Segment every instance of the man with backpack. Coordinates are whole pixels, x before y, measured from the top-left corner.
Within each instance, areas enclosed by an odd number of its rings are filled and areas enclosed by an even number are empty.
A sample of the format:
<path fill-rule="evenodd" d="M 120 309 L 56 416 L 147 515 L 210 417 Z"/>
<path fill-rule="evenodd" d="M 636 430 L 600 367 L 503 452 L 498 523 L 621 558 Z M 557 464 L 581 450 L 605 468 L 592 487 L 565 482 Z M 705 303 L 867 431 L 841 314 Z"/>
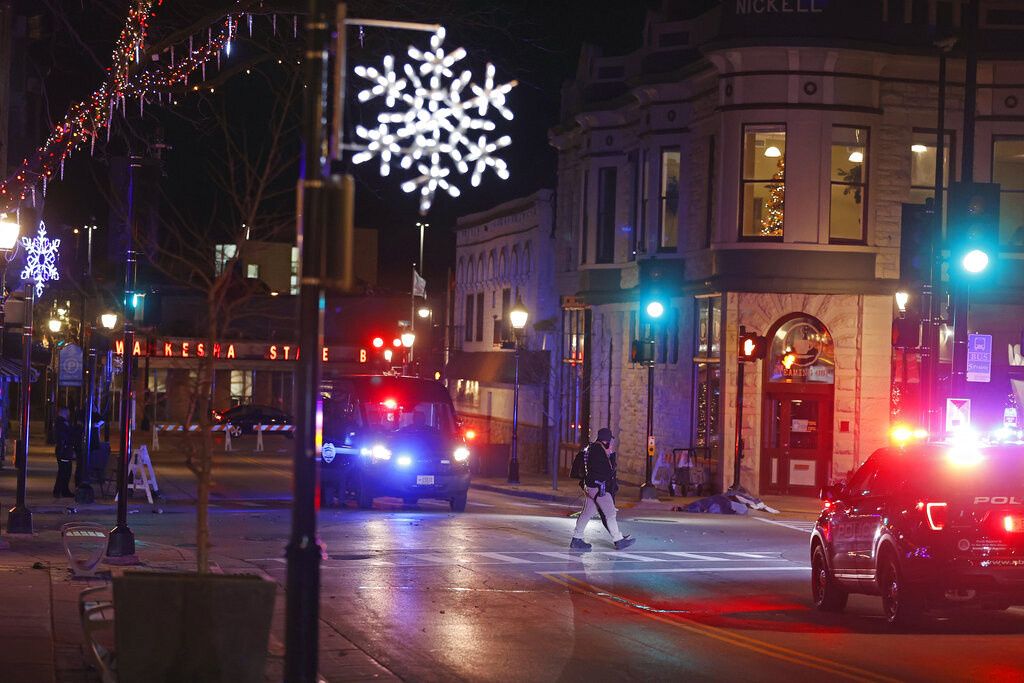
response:
<path fill-rule="evenodd" d="M 582 468 L 574 466 L 577 476 L 581 475 L 581 484 L 586 498 L 582 512 L 577 520 L 570 548 L 580 550 L 590 550 L 592 545 L 583 541 L 583 533 L 588 523 L 595 513 L 600 514 L 617 550 L 624 550 L 635 543 L 635 539 L 622 535 L 618 528 L 613 495 L 617 487 L 615 472 L 615 454 L 609 450 L 613 437 L 610 428 L 599 428 L 596 441 L 592 443 L 581 453 Z"/>

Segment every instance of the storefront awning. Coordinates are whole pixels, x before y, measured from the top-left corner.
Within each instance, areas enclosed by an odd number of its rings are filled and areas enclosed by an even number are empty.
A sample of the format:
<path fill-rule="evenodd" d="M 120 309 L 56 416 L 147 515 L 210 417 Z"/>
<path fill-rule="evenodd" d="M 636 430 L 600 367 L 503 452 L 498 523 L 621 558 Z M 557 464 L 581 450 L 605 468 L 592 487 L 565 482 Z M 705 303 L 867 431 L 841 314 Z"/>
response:
<path fill-rule="evenodd" d="M 11 359 L 4 358 L 0 358 L 0 378 L 15 381 L 20 381 L 22 377 L 24 369 L 22 363 Z M 30 382 L 35 382 L 39 377 L 39 371 L 34 367 L 30 369 Z"/>

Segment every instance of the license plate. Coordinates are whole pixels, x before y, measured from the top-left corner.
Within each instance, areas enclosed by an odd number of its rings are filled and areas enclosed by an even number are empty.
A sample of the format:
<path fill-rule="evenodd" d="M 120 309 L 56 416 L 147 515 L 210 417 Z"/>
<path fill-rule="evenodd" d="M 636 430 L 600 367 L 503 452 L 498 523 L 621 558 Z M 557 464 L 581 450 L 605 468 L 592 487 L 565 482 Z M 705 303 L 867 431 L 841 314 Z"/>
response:
<path fill-rule="evenodd" d="M 416 480 L 416 485 L 434 485 L 434 475 L 417 475 Z"/>

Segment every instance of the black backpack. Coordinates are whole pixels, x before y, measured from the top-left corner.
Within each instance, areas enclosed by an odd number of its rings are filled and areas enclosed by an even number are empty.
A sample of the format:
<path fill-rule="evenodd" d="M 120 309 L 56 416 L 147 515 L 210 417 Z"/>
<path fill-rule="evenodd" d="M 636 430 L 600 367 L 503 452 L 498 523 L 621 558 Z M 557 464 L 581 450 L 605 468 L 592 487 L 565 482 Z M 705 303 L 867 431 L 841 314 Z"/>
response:
<path fill-rule="evenodd" d="M 586 455 L 589 445 L 584 447 L 575 454 L 570 471 L 570 478 L 583 480 L 587 477 Z"/>

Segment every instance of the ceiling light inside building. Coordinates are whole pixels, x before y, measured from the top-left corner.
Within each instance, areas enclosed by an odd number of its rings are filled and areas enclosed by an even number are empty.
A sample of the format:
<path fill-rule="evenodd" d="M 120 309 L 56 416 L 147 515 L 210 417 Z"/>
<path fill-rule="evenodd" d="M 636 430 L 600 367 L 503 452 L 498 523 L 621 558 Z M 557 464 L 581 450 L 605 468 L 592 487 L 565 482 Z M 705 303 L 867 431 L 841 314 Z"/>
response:
<path fill-rule="evenodd" d="M 913 144 L 911 147 L 911 151 L 915 153 L 921 153 L 926 152 L 928 148 L 922 144 Z"/>
<path fill-rule="evenodd" d="M 773 145 L 766 148 L 764 155 L 766 157 L 773 158 L 777 158 L 781 156 L 781 152 L 778 147 Z"/>
<path fill-rule="evenodd" d="M 854 151 L 849 154 L 848 161 L 855 163 L 862 163 L 864 158 L 862 151 Z"/>

